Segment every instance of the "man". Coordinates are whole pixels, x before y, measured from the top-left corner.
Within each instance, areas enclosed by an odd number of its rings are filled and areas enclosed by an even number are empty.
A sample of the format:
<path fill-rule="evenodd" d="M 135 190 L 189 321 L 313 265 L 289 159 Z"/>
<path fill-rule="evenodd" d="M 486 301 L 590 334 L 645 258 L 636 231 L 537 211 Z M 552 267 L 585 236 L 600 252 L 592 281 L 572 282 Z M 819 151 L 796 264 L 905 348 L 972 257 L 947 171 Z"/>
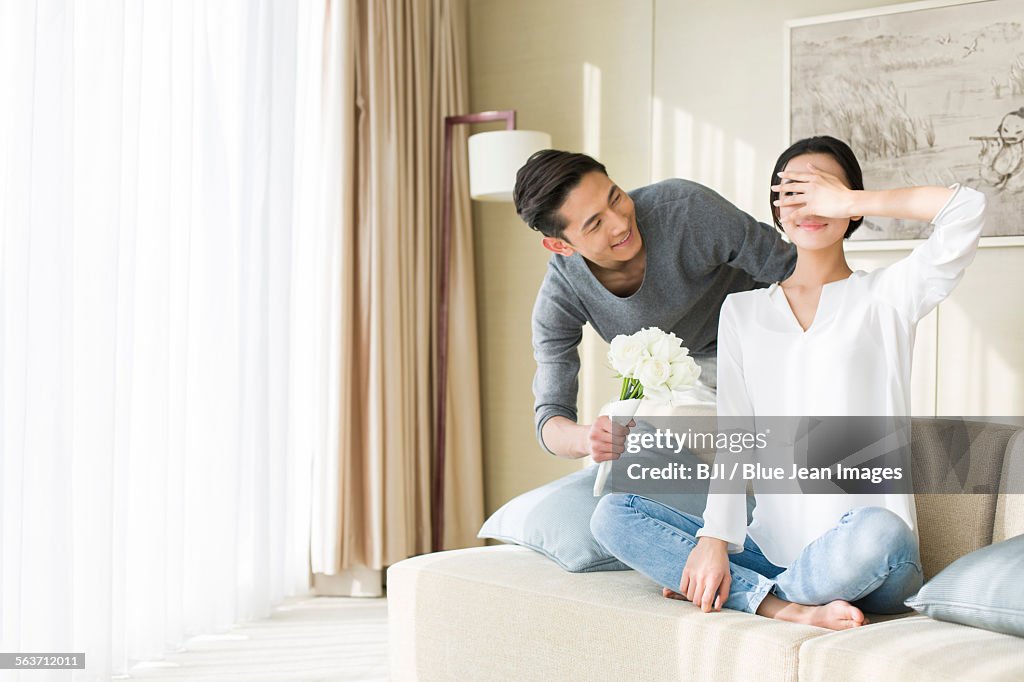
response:
<path fill-rule="evenodd" d="M 589 322 L 605 342 L 651 325 L 679 335 L 702 370 L 701 381 L 714 388 L 717 329 L 721 303 L 730 293 L 758 288 L 789 277 L 795 264 L 795 251 L 773 228 L 758 222 L 707 187 L 675 178 L 625 193 L 608 176 L 604 166 L 587 155 L 547 149 L 534 154 L 518 172 L 514 195 L 517 213 L 532 228 L 544 234 L 540 244 L 553 253 L 533 310 L 532 331 L 537 369 L 533 384 L 537 435 L 542 446 L 555 455 L 570 458 L 592 456 L 597 462 L 620 457 L 628 430 L 603 416 L 592 424 L 577 424 L 576 402 L 580 364 L 578 350 L 584 324 Z"/>

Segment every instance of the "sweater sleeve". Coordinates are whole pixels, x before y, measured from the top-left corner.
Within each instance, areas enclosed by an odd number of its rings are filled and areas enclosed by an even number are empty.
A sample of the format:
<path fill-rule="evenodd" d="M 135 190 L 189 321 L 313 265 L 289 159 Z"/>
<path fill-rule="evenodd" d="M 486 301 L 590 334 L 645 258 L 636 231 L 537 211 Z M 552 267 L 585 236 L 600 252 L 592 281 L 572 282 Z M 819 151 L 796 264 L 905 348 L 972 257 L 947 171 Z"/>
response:
<path fill-rule="evenodd" d="M 747 272 L 754 280 L 765 283 L 773 283 L 787 278 L 794 270 L 796 259 L 796 248 L 784 241 L 776 229 L 758 221 L 709 188 L 701 187 L 701 191 L 696 194 L 698 214 L 703 218 L 704 228 L 698 232 L 698 240 L 705 242 L 707 264 L 713 266 L 726 265 Z"/>
<path fill-rule="evenodd" d="M 574 292 L 558 272 L 549 266 L 535 303 L 532 315 L 532 332 L 534 355 L 537 367 L 533 382 L 536 435 L 542 447 L 551 452 L 544 443 L 542 433 L 545 423 L 554 416 L 563 416 L 573 421 L 577 420 L 578 375 L 580 370 L 578 347 L 582 338 L 582 328 L 587 321 L 579 310 Z"/>
<path fill-rule="evenodd" d="M 743 372 L 742 353 L 736 326 L 735 296 L 726 297 L 721 311 L 718 341 L 718 385 L 717 404 L 719 433 L 740 430 L 753 433 L 753 408 L 746 389 Z M 751 461 L 751 451 L 736 453 L 721 448 L 716 455 L 715 465 L 723 465 L 727 478 L 712 480 L 703 517 L 704 526 L 696 533 L 697 537 L 714 537 L 728 542 L 728 553 L 742 553 L 747 531 L 746 486 L 743 478 L 738 473 L 733 479 L 730 475 L 735 465 L 739 469 L 744 462 Z"/>
<path fill-rule="evenodd" d="M 934 230 L 930 237 L 903 259 L 875 273 L 872 285 L 875 294 L 895 307 L 900 314 L 911 323 L 915 323 L 926 315 L 951 293 L 961 279 L 965 270 L 974 259 L 984 225 L 985 195 L 968 187 L 954 186 L 958 189 L 933 219 Z"/>

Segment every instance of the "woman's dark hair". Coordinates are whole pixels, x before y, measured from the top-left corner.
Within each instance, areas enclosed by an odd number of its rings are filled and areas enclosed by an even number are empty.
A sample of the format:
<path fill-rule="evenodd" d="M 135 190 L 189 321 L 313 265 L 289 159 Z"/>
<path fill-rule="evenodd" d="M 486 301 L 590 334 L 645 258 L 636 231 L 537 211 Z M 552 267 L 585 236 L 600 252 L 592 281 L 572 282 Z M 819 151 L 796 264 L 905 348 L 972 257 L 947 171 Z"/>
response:
<path fill-rule="evenodd" d="M 845 142 L 830 136 L 815 136 L 797 141 L 779 156 L 772 174 L 772 186 L 780 181 L 778 174 L 784 170 L 789 161 L 800 155 L 818 153 L 833 157 L 842 169 L 851 189 L 864 190 L 862 170 L 854 153 Z M 773 204 L 779 197 L 779 192 L 771 191 L 769 200 L 774 224 L 779 230 L 783 231 L 779 216 L 779 208 Z M 863 222 L 863 216 L 850 222 L 843 239 L 849 238 Z"/>
<path fill-rule="evenodd" d="M 517 213 L 530 227 L 549 237 L 564 238 L 565 222 L 558 212 L 569 193 L 580 183 L 582 176 L 597 170 L 607 176 L 605 166 L 591 157 L 584 154 L 549 149 L 535 152 L 517 172 L 513 198 Z"/>

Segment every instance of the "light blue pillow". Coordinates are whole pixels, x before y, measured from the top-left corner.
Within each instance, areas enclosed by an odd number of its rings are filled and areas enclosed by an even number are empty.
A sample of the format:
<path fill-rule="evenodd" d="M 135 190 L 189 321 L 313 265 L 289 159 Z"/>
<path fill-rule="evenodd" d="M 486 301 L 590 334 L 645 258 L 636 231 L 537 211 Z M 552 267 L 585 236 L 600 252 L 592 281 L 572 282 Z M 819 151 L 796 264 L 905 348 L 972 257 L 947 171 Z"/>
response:
<path fill-rule="evenodd" d="M 934 619 L 962 624 L 1017 636 L 1024 636 L 1024 590 L 1021 585 L 1021 578 L 1024 574 L 1024 534 L 975 551 L 953 562 L 922 587 L 916 595 L 905 602 L 907 606 Z"/>
<path fill-rule="evenodd" d="M 595 465 L 568 475 L 516 497 L 497 510 L 484 524 L 478 534 L 478 538 L 488 538 L 528 547 L 546 556 L 568 571 L 577 572 L 628 570 L 627 566 L 616 559 L 593 537 L 589 526 L 591 517 L 600 498 L 592 495 L 597 469 Z M 654 494 L 648 496 L 677 509 L 700 517 L 704 510 L 707 495 L 698 493 Z M 753 499 L 748 497 L 748 512 Z"/>

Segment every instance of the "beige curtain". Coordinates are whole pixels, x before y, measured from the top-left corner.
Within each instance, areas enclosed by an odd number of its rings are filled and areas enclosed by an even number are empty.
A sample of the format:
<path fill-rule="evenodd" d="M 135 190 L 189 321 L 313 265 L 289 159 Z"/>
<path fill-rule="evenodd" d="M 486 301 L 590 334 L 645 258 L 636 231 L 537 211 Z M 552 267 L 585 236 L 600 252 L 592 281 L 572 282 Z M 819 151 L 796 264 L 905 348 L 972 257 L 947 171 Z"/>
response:
<path fill-rule="evenodd" d="M 326 4 L 324 93 L 337 89 L 336 97 L 325 96 L 325 111 L 336 111 L 340 137 L 332 148 L 343 157 L 338 168 L 341 298 L 340 417 L 335 565 L 313 568 L 329 574 L 360 565 L 379 569 L 409 556 L 430 551 L 430 459 L 432 436 L 441 153 L 444 115 L 467 112 L 467 33 L 465 0 L 340 0 Z M 483 498 L 475 287 L 464 133 L 456 137 L 450 328 L 445 535 L 446 549 L 482 544 L 474 537 L 483 519 Z"/>

